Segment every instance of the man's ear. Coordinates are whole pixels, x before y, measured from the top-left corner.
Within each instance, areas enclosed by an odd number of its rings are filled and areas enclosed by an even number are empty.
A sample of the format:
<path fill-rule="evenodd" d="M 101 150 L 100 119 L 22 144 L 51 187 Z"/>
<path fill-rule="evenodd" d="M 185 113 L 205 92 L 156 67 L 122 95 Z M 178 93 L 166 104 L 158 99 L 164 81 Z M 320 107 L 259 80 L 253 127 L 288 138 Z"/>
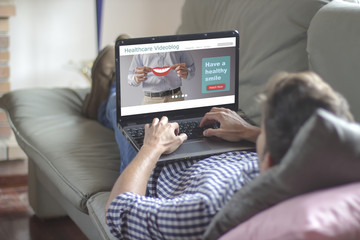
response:
<path fill-rule="evenodd" d="M 260 167 L 261 172 L 263 172 L 267 170 L 275 165 L 271 154 L 267 151 L 264 156 L 263 160 Z"/>

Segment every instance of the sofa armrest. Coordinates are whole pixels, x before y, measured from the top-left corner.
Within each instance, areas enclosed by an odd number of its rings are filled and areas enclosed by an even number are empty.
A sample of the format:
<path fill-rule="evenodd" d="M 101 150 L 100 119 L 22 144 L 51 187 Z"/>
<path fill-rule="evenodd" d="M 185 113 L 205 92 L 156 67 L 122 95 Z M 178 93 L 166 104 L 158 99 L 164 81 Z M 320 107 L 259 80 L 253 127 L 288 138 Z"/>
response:
<path fill-rule="evenodd" d="M 37 167 L 44 177 L 44 186 L 49 180 L 55 187 L 47 191 L 55 191 L 63 196 L 76 208 L 82 212 L 87 213 L 86 201 L 93 195 L 99 192 L 110 191 L 119 174 L 120 154 L 115 139 L 113 131 L 103 126 L 96 121 L 81 116 L 81 109 L 84 97 L 88 90 L 75 90 L 67 88 L 56 89 L 26 89 L 13 91 L 4 95 L 0 98 L 0 107 L 7 111 L 12 129 L 20 146 Z"/>

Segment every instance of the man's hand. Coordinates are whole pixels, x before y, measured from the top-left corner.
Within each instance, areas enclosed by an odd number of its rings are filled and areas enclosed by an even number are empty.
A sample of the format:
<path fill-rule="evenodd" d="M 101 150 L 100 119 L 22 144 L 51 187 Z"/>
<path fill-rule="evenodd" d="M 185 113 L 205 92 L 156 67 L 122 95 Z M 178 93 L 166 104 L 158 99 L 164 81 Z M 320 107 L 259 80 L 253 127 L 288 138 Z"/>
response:
<path fill-rule="evenodd" d="M 243 140 L 247 140 L 255 143 L 257 138 L 260 133 L 260 128 L 254 126 L 249 124 L 243 119 L 235 112 L 231 110 L 223 108 L 219 108 L 213 107 L 210 112 L 206 113 L 204 117 L 200 123 L 200 127 L 205 127 L 203 126 L 211 125 L 217 122 L 220 123 L 220 127 L 217 129 L 212 129 L 210 128 L 205 130 L 203 134 L 208 137 L 215 136 L 223 139 L 228 141 L 235 142 Z"/>
<path fill-rule="evenodd" d="M 186 79 L 188 75 L 188 69 L 186 63 L 178 63 L 180 64 L 175 64 L 170 67 L 172 69 L 176 71 L 179 78 L 181 78 Z"/>
<path fill-rule="evenodd" d="M 144 143 L 139 152 L 126 168 L 116 181 L 113 187 L 106 205 L 106 212 L 110 204 L 120 193 L 131 192 L 141 195 L 145 195 L 147 182 L 153 169 L 162 153 L 170 153 L 174 151 L 187 139 L 187 135 L 183 133 L 184 134 L 177 135 L 179 131 L 179 125 L 176 123 L 169 123 L 167 117 L 162 117 L 160 121 L 156 117 L 153 121 L 151 126 L 148 124 L 145 125 L 145 134 Z"/>
<path fill-rule="evenodd" d="M 187 135 L 183 133 L 179 135 L 179 126 L 177 122 L 169 123 L 168 118 L 164 116 L 159 122 L 158 118 L 153 119 L 152 125 L 146 124 L 145 126 L 145 130 L 144 147 L 148 146 L 159 149 L 163 153 L 168 154 L 174 151 L 187 139 Z"/>
<path fill-rule="evenodd" d="M 144 66 L 142 67 L 136 67 L 135 69 L 134 76 L 135 80 L 138 84 L 142 82 L 147 80 L 147 74 L 152 71 L 152 68 Z"/>

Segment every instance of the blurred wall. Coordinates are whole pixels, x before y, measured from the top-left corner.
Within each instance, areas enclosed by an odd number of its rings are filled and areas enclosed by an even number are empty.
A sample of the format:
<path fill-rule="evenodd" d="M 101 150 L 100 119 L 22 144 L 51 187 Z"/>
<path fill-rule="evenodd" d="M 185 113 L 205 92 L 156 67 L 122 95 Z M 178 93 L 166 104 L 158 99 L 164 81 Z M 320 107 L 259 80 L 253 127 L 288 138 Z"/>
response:
<path fill-rule="evenodd" d="M 78 70 L 82 64 L 93 60 L 97 55 L 96 38 L 96 18 L 95 1 L 83 0 L 13 0 L 16 7 L 16 16 L 10 19 L 10 66 L 11 72 L 10 80 L 12 89 L 35 87 L 89 87 L 89 82 Z M 180 23 L 181 10 L 184 0 L 177 1 L 171 0 L 104 0 L 103 11 L 101 47 L 113 43 L 119 33 L 126 33 L 134 37 L 174 34 Z"/>

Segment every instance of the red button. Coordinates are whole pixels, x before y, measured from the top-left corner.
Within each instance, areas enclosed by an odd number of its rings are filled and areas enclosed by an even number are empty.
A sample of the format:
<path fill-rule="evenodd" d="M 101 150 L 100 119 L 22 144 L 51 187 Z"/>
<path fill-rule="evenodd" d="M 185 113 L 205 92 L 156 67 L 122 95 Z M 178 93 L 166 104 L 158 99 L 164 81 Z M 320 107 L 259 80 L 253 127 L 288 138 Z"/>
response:
<path fill-rule="evenodd" d="M 225 88 L 225 84 L 219 84 L 215 85 L 208 85 L 207 88 L 208 91 L 215 90 L 224 89 Z"/>

